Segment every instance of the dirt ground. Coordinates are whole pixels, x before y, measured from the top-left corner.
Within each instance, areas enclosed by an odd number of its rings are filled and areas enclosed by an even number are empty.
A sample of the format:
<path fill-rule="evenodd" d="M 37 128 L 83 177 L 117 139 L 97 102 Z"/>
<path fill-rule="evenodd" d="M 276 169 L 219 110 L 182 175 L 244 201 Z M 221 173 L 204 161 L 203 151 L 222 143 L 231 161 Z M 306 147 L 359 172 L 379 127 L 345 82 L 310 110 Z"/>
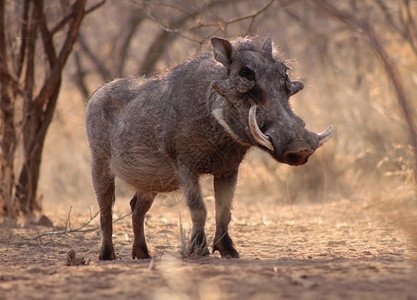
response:
<path fill-rule="evenodd" d="M 230 232 L 241 255 L 240 259 L 222 260 L 217 253 L 206 258 L 184 259 L 180 257 L 181 243 L 180 223 L 184 233 L 189 232 L 190 224 L 187 210 L 180 204 L 169 207 L 156 202 L 145 222 L 148 244 L 153 259 L 144 261 L 132 260 L 130 256 L 132 237 L 130 215 L 114 224 L 114 241 L 118 260 L 109 262 L 98 261 L 100 231 L 72 233 L 66 236 L 55 235 L 34 239 L 38 234 L 53 230 L 62 231 L 67 221 L 71 221 L 67 228 L 75 229 L 89 221 L 89 215 L 73 211 L 68 219 L 67 214 L 59 213 L 48 217 L 58 226 L 54 228 L 32 225 L 20 227 L 3 226 L 0 231 L 0 299 L 270 299 L 417 299 L 417 251 L 404 231 L 400 230 L 372 205 L 356 201 L 344 200 L 316 204 L 304 203 L 291 205 L 277 204 L 263 204 L 254 200 L 235 204 Z M 207 235 L 211 241 L 214 232 L 213 201 L 207 199 L 208 210 Z M 86 261 L 85 265 L 67 266 L 67 252 L 72 249 Z M 94 229 L 98 224 L 97 217 L 82 229 Z M 127 206 L 120 211 L 127 212 Z"/>

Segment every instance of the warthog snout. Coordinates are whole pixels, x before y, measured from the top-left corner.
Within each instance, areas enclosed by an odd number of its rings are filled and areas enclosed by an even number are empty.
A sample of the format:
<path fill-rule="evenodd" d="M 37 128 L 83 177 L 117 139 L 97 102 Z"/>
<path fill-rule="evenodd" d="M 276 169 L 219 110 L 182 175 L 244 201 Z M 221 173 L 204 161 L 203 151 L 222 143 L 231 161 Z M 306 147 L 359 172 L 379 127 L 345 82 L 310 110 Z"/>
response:
<path fill-rule="evenodd" d="M 314 151 L 305 149 L 307 150 L 303 150 L 296 152 L 289 151 L 287 152 L 283 155 L 284 159 L 284 163 L 295 166 L 305 164 L 310 156 L 310 155 L 314 153 Z"/>
<path fill-rule="evenodd" d="M 305 130 L 304 131 L 307 136 L 307 138 L 297 140 L 291 144 L 289 149 L 287 149 L 283 155 L 283 162 L 295 166 L 302 165 L 307 163 L 309 157 L 314 153 L 316 149 L 320 147 L 326 142 L 333 136 L 334 130 L 333 126 L 329 126 L 324 132 L 318 134 Z"/>
<path fill-rule="evenodd" d="M 273 156 L 280 162 L 295 166 L 301 165 L 305 164 L 313 153 L 333 136 L 334 130 L 333 126 L 329 126 L 325 131 L 317 134 L 309 131 L 304 128 L 304 126 L 298 126 L 297 130 L 299 133 L 295 139 L 286 139 L 282 133 L 278 134 L 274 131 L 269 134 L 264 134 L 259 127 L 256 120 L 256 112 L 257 106 L 253 105 L 249 111 L 249 127 L 252 134 L 256 141 L 261 145 L 272 151 Z"/>

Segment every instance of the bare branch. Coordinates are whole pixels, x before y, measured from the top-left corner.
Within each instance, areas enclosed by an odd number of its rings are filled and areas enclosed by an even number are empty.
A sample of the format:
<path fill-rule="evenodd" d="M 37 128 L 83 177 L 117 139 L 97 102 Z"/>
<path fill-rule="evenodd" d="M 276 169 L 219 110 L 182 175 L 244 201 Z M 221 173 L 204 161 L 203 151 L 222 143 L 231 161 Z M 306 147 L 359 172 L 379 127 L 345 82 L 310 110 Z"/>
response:
<path fill-rule="evenodd" d="M 17 77 L 19 78 L 21 75 L 26 49 L 26 43 L 28 38 L 29 32 L 29 10 L 30 0 L 26 0 L 24 1 L 23 12 L 22 22 L 21 37 L 21 42 L 20 49 L 17 61 Z"/>
<path fill-rule="evenodd" d="M 47 23 L 45 15 L 43 11 L 43 5 L 36 5 L 35 7 L 39 19 L 40 29 L 41 34 L 44 47 L 44 50 L 48 58 L 49 64 L 51 69 L 57 58 L 52 38 L 53 36 L 49 30 L 48 29 Z"/>
<path fill-rule="evenodd" d="M 103 5 L 105 4 L 106 0 L 102 0 L 102 1 L 94 5 L 85 11 L 85 15 L 87 15 L 91 13 L 102 6 Z"/>
<path fill-rule="evenodd" d="M 131 0 L 132 3 L 138 4 L 145 7 L 147 6 L 151 8 L 151 10 L 153 6 L 160 7 L 168 8 L 182 13 L 183 14 L 187 16 L 191 19 L 195 19 L 195 14 L 193 13 L 191 13 L 187 10 L 183 9 L 177 5 L 172 5 L 168 3 L 158 2 L 153 1 L 151 2 L 147 1 L 143 2 L 135 1 Z"/>
<path fill-rule="evenodd" d="M 248 34 L 251 30 L 256 18 L 257 18 L 262 14 L 266 12 L 275 1 L 276 0 L 270 0 L 266 5 L 257 11 L 251 14 L 236 18 L 229 20 L 225 20 L 221 19 L 221 21 L 214 23 L 209 23 L 205 24 L 201 22 L 202 21 L 197 22 L 197 26 L 189 27 L 191 28 L 185 29 L 190 31 L 192 30 L 201 29 L 205 27 L 210 27 L 219 29 L 223 31 L 227 29 L 228 26 L 237 23 L 248 20 L 250 21 L 246 34 Z M 296 1 L 288 1 L 280 3 L 280 7 L 283 8 Z M 210 38 L 213 34 L 212 35 L 206 38 Z M 219 16 L 216 17 L 220 18 Z"/>
<path fill-rule="evenodd" d="M 80 44 L 81 49 L 94 65 L 102 78 L 105 82 L 113 78 L 112 77 L 111 73 L 98 58 L 89 47 L 84 39 L 82 34 L 80 33 L 79 32 L 78 39 L 77 38 L 79 46 Z"/>
<path fill-rule="evenodd" d="M 388 22 L 388 24 L 403 36 L 405 35 L 404 31 L 397 25 L 392 17 L 390 12 L 386 5 L 385 5 L 384 1 L 380 0 L 374 0 L 374 1 L 383 13 L 385 18 Z"/>
<path fill-rule="evenodd" d="M 53 35 L 55 34 L 65 26 L 68 22 L 72 20 L 75 14 L 75 11 L 73 11 L 70 13 L 58 22 L 59 23 L 55 25 L 51 31 L 51 35 Z M 94 5 L 90 8 L 84 11 L 84 15 L 90 14 L 91 13 L 100 7 L 105 4 L 106 0 L 102 0 L 102 1 Z"/>
<path fill-rule="evenodd" d="M 136 11 L 132 14 L 131 14 L 130 18 L 128 31 L 124 39 L 123 39 L 120 51 L 119 58 L 120 56 L 120 61 L 117 70 L 117 74 L 122 77 L 126 60 L 127 60 L 128 55 L 127 55 L 129 48 L 131 42 L 137 29 L 141 23 L 145 20 L 146 16 L 142 11 L 141 9 L 138 15 Z"/>
<path fill-rule="evenodd" d="M 168 25 L 164 24 L 158 18 L 151 14 L 147 14 L 148 18 L 157 23 L 163 30 L 148 49 L 145 60 L 138 70 L 138 74 L 148 74 L 152 72 L 161 54 L 168 48 L 167 46 L 175 40 L 176 35 L 193 42 L 197 43 L 201 45 L 204 41 L 212 36 L 221 30 L 224 30 L 228 25 L 240 22 L 246 20 L 251 20 L 246 33 L 248 33 L 252 28 L 255 19 L 269 8 L 275 0 L 270 0 L 267 4 L 259 10 L 252 14 L 227 21 L 223 24 L 219 23 L 215 23 L 205 24 L 199 20 L 198 16 L 202 13 L 202 9 L 195 9 L 193 12 L 185 11 L 179 7 L 168 4 L 156 2 L 142 3 L 144 5 L 151 6 L 162 6 L 182 12 L 184 15 Z M 187 31 L 192 31 L 204 28 L 214 28 L 213 32 L 203 39 L 196 39 L 186 34 Z M 204 8 L 204 10 L 210 9 L 219 6 L 225 6 L 243 1 L 243 0 L 219 0 L 209 2 Z M 182 28 L 189 20 L 193 20 L 198 25 L 188 28 Z"/>
<path fill-rule="evenodd" d="M 60 241 L 67 237 L 73 233 L 84 233 L 93 232 L 99 230 L 100 226 L 84 229 L 100 214 L 97 211 L 92 217 L 90 213 L 90 219 L 85 223 L 74 229 L 71 228 L 71 216 L 72 208 L 71 206 L 68 213 L 64 230 L 56 231 L 49 231 L 41 233 L 30 239 L 35 240 L 39 240 L 42 245 L 50 244 L 51 243 Z M 112 222 L 114 224 L 122 220 L 131 215 L 131 212 L 124 215 L 121 215 Z M 50 237 L 57 237 L 46 242 L 43 242 L 42 237 Z"/>
<path fill-rule="evenodd" d="M 264 12 L 271 6 L 274 1 L 275 0 L 270 0 L 263 8 L 256 12 L 252 14 L 238 18 L 228 21 L 227 22 L 225 27 L 228 25 L 243 21 L 249 19 L 254 19 Z"/>
<path fill-rule="evenodd" d="M 417 54 L 417 27 L 412 14 L 411 13 L 410 4 L 409 0 L 403 0 L 401 3 L 404 21 L 405 21 L 405 34 L 404 36 L 412 48 L 415 53 Z"/>
<path fill-rule="evenodd" d="M 25 75 L 24 82 L 24 88 L 28 94 L 27 100 L 32 97 L 32 94 L 34 86 L 34 67 L 35 69 L 34 63 L 36 46 L 37 30 L 38 23 L 37 20 L 37 14 L 35 9 L 32 9 L 32 13 L 30 18 L 29 29 L 27 44 L 25 57 L 26 65 Z M 31 103 L 25 102 L 25 106 L 27 107 Z"/>
<path fill-rule="evenodd" d="M 84 71 L 81 62 L 81 60 L 79 51 L 74 51 L 74 57 L 76 69 L 76 73 L 73 77 L 73 79 L 80 90 L 84 97 L 84 98 L 86 102 L 88 98 L 90 94 L 90 93 L 85 82 L 85 79 L 86 71 Z"/>
<path fill-rule="evenodd" d="M 67 33 L 66 39 L 61 49 L 60 53 L 51 73 L 45 81 L 41 90 L 35 101 L 36 101 L 39 106 L 43 106 L 47 99 L 52 95 L 57 84 L 60 81 L 61 77 L 60 75 L 67 59 L 72 49 L 73 44 L 76 40 L 81 22 L 84 16 L 84 8 L 86 4 L 86 0 L 79 0 L 73 5 L 73 10 L 75 14 L 74 18 Z"/>
<path fill-rule="evenodd" d="M 7 67 L 4 62 L 0 60 L 0 78 L 2 79 L 2 83 L 6 84 L 6 83 L 10 84 L 14 91 L 22 96 L 27 97 L 25 90 L 23 88 L 16 77 L 11 74 L 8 70 Z"/>
<path fill-rule="evenodd" d="M 197 17 L 201 12 L 201 9 L 198 9 L 191 13 L 189 12 L 184 12 L 185 16 L 172 23 L 172 25 L 163 24 L 159 19 L 152 15 L 148 13 L 148 17 L 155 22 L 165 31 L 181 34 L 183 32 L 202 28 L 207 27 L 219 27 L 219 23 L 207 24 L 202 23 Z M 218 0 L 216 1 L 212 1 L 203 9 L 208 9 L 222 5 L 225 6 L 231 4 L 235 4 L 244 0 L 228 0 L 224 1 Z M 197 26 L 192 27 L 188 28 L 179 28 L 184 24 L 191 19 L 194 19 Z M 190 37 L 183 35 L 182 36 L 189 40 L 201 43 L 201 41 L 196 40 Z M 175 7 L 176 10 L 183 12 L 183 10 Z M 162 6 L 171 7 L 170 5 L 162 4 Z M 159 3 L 153 3 L 151 4 L 157 6 Z"/>
<path fill-rule="evenodd" d="M 0 70 L 4 69 L 3 68 L 7 71 L 7 64 L 6 66 L 7 58 L 6 44 L 5 27 L 5 0 L 0 0 L 0 61 L 2 65 L 0 65 Z M 3 72 L 6 73 L 8 72 Z"/>
<path fill-rule="evenodd" d="M 417 55 L 417 30 L 415 22 L 410 10 L 409 1 L 407 0 L 399 1 L 399 4 L 401 7 L 400 17 L 402 21 L 400 25 L 396 23 L 390 12 L 388 8 L 382 0 L 374 0 L 377 5 L 383 13 L 385 18 L 387 22 L 395 31 L 399 33 L 402 38 L 409 44 L 415 54 Z"/>

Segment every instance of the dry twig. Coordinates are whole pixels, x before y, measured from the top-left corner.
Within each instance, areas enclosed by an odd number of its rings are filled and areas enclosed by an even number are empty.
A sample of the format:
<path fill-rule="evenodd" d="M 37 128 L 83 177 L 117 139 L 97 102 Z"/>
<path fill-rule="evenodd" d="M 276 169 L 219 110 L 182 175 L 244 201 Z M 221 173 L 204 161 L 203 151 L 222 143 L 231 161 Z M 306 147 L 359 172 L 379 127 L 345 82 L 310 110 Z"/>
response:
<path fill-rule="evenodd" d="M 99 212 L 97 212 L 92 216 L 90 212 L 90 218 L 87 222 L 80 226 L 74 229 L 71 228 L 71 222 L 70 215 L 71 217 L 72 206 L 68 213 L 66 222 L 65 229 L 60 231 L 48 231 L 40 233 L 32 239 L 35 240 L 39 240 L 41 245 L 45 245 L 50 244 L 54 242 L 58 242 L 62 240 L 72 233 L 86 233 L 96 231 L 101 228 L 98 226 L 91 228 L 85 228 L 98 216 Z M 120 221 L 131 215 L 131 213 L 127 213 L 129 214 L 122 215 L 115 219 L 113 223 Z M 46 242 L 43 242 L 42 239 L 44 237 L 52 237 L 57 237 Z"/>

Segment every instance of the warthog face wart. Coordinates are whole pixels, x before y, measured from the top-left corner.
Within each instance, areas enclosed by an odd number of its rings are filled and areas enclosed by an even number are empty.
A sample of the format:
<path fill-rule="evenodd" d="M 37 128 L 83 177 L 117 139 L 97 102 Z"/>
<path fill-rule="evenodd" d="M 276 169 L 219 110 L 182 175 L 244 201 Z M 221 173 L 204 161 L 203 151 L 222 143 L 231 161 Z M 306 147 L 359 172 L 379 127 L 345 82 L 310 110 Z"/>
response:
<path fill-rule="evenodd" d="M 294 113 L 289 104 L 289 97 L 303 89 L 304 85 L 298 81 L 291 81 L 287 74 L 288 67 L 282 62 L 275 60 L 273 56 L 271 40 L 268 36 L 260 49 L 256 49 L 251 41 L 239 40 L 233 44 L 227 40 L 215 38 L 211 39 L 214 52 L 214 58 L 227 68 L 227 78 L 211 82 L 213 88 L 223 99 L 222 103 L 214 111 L 214 115 L 230 134 L 240 142 L 260 147 L 266 150 L 278 161 L 292 165 L 301 165 L 307 162 L 310 155 L 333 135 L 333 127 L 331 126 L 324 132 L 316 134 L 305 129 L 305 122 Z"/>
<path fill-rule="evenodd" d="M 115 254 L 112 239 L 112 206 L 115 200 L 115 176 L 119 177 L 136 190 L 131 202 L 134 239 L 131 257 L 141 259 L 150 257 L 145 239 L 144 228 L 144 218 L 157 194 L 182 189 L 190 211 L 193 227 L 191 239 L 187 247 L 187 255 L 209 255 L 204 229 L 207 212 L 200 190 L 199 177 L 205 173 L 214 176 L 214 190 L 216 209 L 216 228 L 212 251 L 219 251 L 222 257 L 235 258 L 239 256 L 228 233 L 228 226 L 231 219 L 231 204 L 237 179 L 239 166 L 249 148 L 255 146 L 269 152 L 277 161 L 293 165 L 305 164 L 312 153 L 333 135 L 333 127 L 318 135 L 305 129 L 305 124 L 290 108 L 288 98 L 303 89 L 303 83 L 289 80 L 285 64 L 274 58 L 271 41 L 268 36 L 261 47 L 252 39 L 237 39 L 231 42 L 217 38 L 212 39 L 213 52 L 202 54 L 175 67 L 167 73 L 155 78 L 133 78 L 117 79 L 104 85 L 95 91 L 88 103 L 86 114 L 86 129 L 92 155 L 92 175 L 94 187 L 100 209 L 102 242 L 99 259 L 115 259 Z"/>

